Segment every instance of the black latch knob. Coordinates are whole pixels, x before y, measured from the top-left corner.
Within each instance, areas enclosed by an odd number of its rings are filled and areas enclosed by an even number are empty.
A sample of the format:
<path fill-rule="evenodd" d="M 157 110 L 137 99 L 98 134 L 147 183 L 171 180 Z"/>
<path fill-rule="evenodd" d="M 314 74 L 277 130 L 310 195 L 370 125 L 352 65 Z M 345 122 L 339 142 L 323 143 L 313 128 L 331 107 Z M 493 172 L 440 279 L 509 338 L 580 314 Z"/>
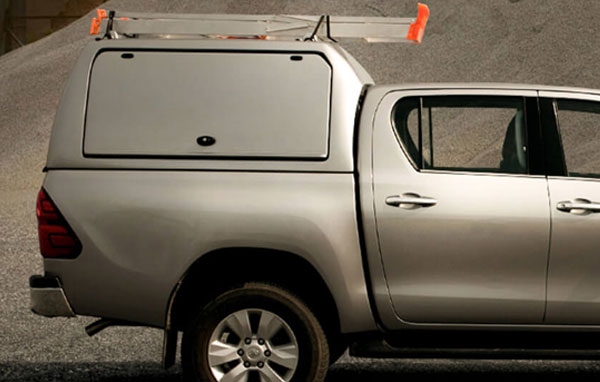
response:
<path fill-rule="evenodd" d="M 202 137 L 198 137 L 197 140 L 198 145 L 203 146 L 210 146 L 216 143 L 216 139 L 210 136 L 200 136 Z"/>

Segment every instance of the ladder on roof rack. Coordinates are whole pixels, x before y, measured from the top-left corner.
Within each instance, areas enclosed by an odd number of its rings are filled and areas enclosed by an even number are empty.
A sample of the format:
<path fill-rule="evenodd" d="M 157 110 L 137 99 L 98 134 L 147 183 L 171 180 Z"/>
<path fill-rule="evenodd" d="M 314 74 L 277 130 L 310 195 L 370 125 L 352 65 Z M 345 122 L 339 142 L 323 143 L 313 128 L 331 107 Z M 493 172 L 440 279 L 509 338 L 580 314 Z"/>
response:
<path fill-rule="evenodd" d="M 326 39 L 334 42 L 336 38 L 362 38 L 369 42 L 412 42 L 417 44 L 421 42 L 429 15 L 429 8 L 423 4 L 418 4 L 418 15 L 416 19 L 411 18 L 364 17 L 281 15 L 228 15 L 206 14 L 168 14 L 117 12 L 98 9 L 90 28 L 90 34 L 98 34 L 104 24 L 106 30 L 104 37 L 112 39 L 148 37 L 161 38 L 219 38 L 224 39 L 237 38 L 273 40 L 291 40 L 316 41 Z"/>

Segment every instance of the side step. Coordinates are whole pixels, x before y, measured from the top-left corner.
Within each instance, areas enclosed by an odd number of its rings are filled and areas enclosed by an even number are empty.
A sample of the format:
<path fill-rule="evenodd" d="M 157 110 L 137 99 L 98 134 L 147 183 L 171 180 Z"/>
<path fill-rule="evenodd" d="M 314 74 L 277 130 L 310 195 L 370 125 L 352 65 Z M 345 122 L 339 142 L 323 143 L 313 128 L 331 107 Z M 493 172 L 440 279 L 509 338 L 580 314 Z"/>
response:
<path fill-rule="evenodd" d="M 600 334 L 596 333 L 500 332 L 409 332 L 391 337 L 364 339 L 353 343 L 350 347 L 350 355 L 358 357 L 381 358 L 453 358 L 476 359 L 600 359 Z"/>

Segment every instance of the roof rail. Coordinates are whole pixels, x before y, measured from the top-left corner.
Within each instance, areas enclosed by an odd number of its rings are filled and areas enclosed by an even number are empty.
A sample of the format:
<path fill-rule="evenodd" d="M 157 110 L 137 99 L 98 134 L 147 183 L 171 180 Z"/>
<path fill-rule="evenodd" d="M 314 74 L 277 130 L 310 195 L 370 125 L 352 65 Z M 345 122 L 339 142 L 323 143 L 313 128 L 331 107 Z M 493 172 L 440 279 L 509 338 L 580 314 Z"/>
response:
<path fill-rule="evenodd" d="M 315 41 L 324 40 L 336 41 L 335 38 L 360 38 L 370 42 L 412 42 L 417 44 L 421 42 L 429 14 L 428 6 L 418 3 L 418 18 L 356 17 L 334 16 L 325 15 L 319 16 L 285 15 L 230 15 L 208 14 L 171 14 L 116 12 L 98 9 L 90 28 L 90 34 L 99 34 L 104 25 L 105 29 L 104 38 L 116 39 L 123 38 L 199 38 L 289 40 Z"/>

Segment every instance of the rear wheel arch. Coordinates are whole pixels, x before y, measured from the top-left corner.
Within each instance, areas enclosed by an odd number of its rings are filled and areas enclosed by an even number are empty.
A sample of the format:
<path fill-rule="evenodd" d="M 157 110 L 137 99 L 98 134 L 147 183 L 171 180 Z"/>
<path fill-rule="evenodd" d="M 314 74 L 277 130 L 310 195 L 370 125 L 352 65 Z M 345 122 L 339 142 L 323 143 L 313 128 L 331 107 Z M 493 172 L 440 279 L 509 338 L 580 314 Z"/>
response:
<path fill-rule="evenodd" d="M 237 247 L 221 249 L 210 252 L 197 259 L 189 268 L 173 291 L 167 313 L 167 325 L 169 329 L 183 330 L 199 310 L 225 291 L 241 286 L 248 282 L 263 282 L 279 285 L 293 293 L 313 311 L 327 335 L 332 351 L 332 362 L 338 355 L 335 348 L 345 349 L 340 331 L 340 323 L 339 314 L 335 300 L 323 278 L 313 265 L 300 256 L 289 252 L 260 248 Z"/>

